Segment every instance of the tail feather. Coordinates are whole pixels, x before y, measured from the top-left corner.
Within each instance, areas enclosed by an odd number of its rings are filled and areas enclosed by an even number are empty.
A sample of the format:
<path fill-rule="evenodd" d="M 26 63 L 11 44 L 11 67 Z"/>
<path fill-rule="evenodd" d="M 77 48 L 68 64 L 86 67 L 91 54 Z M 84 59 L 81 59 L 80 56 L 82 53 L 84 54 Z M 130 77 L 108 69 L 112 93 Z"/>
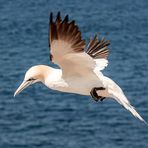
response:
<path fill-rule="evenodd" d="M 132 113 L 130 114 L 132 114 L 137 118 L 142 121 L 147 125 L 148 125 L 148 124 L 141 116 L 136 110 L 130 103 L 126 97 L 123 93 L 124 92 L 118 92 L 118 95 L 117 93 L 113 93 L 114 95 L 113 96 L 116 101 L 129 111 Z"/>
<path fill-rule="evenodd" d="M 108 92 L 110 95 L 110 97 L 114 98 L 114 99 L 126 109 L 132 113 L 130 114 L 132 114 L 137 118 L 142 121 L 147 125 L 148 125 L 148 124 L 141 116 L 136 110 L 130 103 L 124 94 L 122 90 L 114 81 L 107 77 L 103 77 L 103 79 L 107 86 Z"/>

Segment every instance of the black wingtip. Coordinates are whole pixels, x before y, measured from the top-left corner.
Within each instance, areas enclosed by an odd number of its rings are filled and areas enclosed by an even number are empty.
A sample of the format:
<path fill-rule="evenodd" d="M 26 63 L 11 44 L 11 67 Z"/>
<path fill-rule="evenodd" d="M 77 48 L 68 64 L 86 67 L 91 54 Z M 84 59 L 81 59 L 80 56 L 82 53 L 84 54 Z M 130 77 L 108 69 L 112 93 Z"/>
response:
<path fill-rule="evenodd" d="M 96 34 L 95 33 L 94 40 L 97 40 L 98 39 L 98 35 Z"/>
<path fill-rule="evenodd" d="M 50 23 L 54 22 L 53 21 L 53 13 L 51 11 L 50 16 Z"/>
<path fill-rule="evenodd" d="M 70 23 L 70 24 L 75 25 L 75 21 L 73 19 Z"/>
<path fill-rule="evenodd" d="M 60 22 L 61 20 L 60 12 L 57 13 L 56 22 Z"/>
<path fill-rule="evenodd" d="M 110 44 L 110 40 L 106 40 L 104 44 L 106 45 L 104 46 L 109 46 Z"/>
<path fill-rule="evenodd" d="M 58 11 L 57 16 L 57 18 L 60 18 L 60 11 Z"/>
<path fill-rule="evenodd" d="M 69 18 L 68 15 L 66 15 L 63 21 L 68 22 Z"/>

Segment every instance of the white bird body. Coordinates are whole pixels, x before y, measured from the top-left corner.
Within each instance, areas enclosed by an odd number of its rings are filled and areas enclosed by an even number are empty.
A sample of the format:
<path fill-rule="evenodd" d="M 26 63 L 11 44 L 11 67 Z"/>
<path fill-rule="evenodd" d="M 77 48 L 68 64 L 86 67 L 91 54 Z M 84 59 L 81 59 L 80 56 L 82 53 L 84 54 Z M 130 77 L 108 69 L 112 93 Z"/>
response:
<path fill-rule="evenodd" d="M 68 17 L 67 15 L 62 22 L 59 12 L 55 22 L 53 22 L 52 13 L 50 19 L 50 34 L 49 34 L 51 50 L 50 53 L 51 61 L 56 64 L 59 65 L 60 69 L 56 69 L 48 66 L 42 65 L 33 66 L 27 71 L 23 82 L 20 86 L 15 92 L 14 96 L 20 92 L 25 88 L 30 85 L 37 82 L 41 82 L 51 89 L 69 93 L 74 93 L 84 95 L 91 95 L 94 99 L 96 101 L 100 100 L 105 97 L 109 97 L 114 99 L 132 113 L 133 115 L 146 123 L 142 117 L 138 113 L 130 103 L 124 94 L 122 90 L 114 81 L 107 77 L 103 75 L 102 71 L 108 64 L 108 59 L 107 61 L 108 51 L 107 46 L 109 45 L 109 41 L 104 41 L 104 39 L 100 40 L 95 35 L 94 39 L 90 39 L 90 41 L 86 51 L 84 51 L 85 47 L 85 42 L 81 38 L 81 33 L 78 28 L 73 21 L 68 23 Z"/>
<path fill-rule="evenodd" d="M 78 76 L 74 76 L 69 78 L 65 80 L 62 77 L 62 70 L 58 69 L 53 69 L 52 67 L 52 73 L 51 70 L 43 83 L 48 87 L 51 89 L 61 91 L 61 92 L 74 93 L 84 95 L 90 95 L 90 90 L 95 87 L 102 87 L 106 88 L 105 90 L 97 91 L 98 96 L 109 97 L 114 99 L 128 110 L 136 117 L 147 124 L 143 118 L 139 115 L 133 106 L 132 107 L 130 103 L 127 99 L 122 90 L 114 81 L 109 78 L 105 76 L 101 73 L 102 72 L 97 71 L 93 74 L 97 76 L 96 78 L 92 80 L 92 77 L 90 77 L 87 75 L 86 75 L 82 77 Z"/>
<path fill-rule="evenodd" d="M 107 88 L 109 83 L 106 81 L 104 81 L 105 79 L 107 80 L 107 77 L 103 76 L 103 75 L 100 71 L 99 73 L 98 71 L 99 75 L 92 71 L 92 72 L 94 75 L 94 79 L 88 75 L 80 76 L 79 74 L 77 77 L 77 75 L 70 77 L 66 79 L 62 77 L 62 71 L 63 70 L 54 68 L 44 65 L 36 65 L 38 66 L 33 66 L 26 74 L 26 79 L 24 80 L 25 82 L 28 78 L 28 76 L 34 75 L 35 72 L 39 80 L 49 88 L 55 90 L 61 91 L 63 92 L 74 93 L 84 95 L 90 95 L 90 90 L 94 87 L 105 87 L 106 89 L 107 90 L 97 91 L 98 95 L 106 97 L 110 97 L 112 96 L 108 93 Z M 102 79 L 100 82 L 100 79 L 101 78 Z M 99 77 L 98 77 L 100 74 L 100 78 Z M 108 78 L 110 81 L 111 79 Z M 42 72 L 42 77 L 41 75 Z"/>
<path fill-rule="evenodd" d="M 100 86 L 101 88 L 101 85 L 99 85 L 99 79 L 93 79 L 95 80 L 89 79 L 89 75 L 87 78 L 87 74 L 85 77 L 77 76 L 78 75 L 70 77 L 66 79 L 65 80 L 62 76 L 62 72 L 63 71 L 55 69 L 57 70 L 53 70 L 54 72 L 53 71 L 54 76 L 51 78 L 55 77 L 54 78 L 56 77 L 58 79 L 50 80 L 51 76 L 48 77 L 45 81 L 45 85 L 50 88 L 56 90 L 60 90 L 58 91 L 73 93 L 85 95 L 90 95 L 90 91 L 93 87 L 97 87 Z"/>
<path fill-rule="evenodd" d="M 43 83 L 48 87 L 55 90 L 60 90 L 58 91 L 73 93 L 85 95 L 90 95 L 90 90 L 94 87 L 101 87 L 105 86 L 103 83 L 103 78 L 105 78 L 100 70 L 101 69 L 103 69 L 106 65 L 107 67 L 107 60 L 103 59 L 94 60 L 92 59 L 90 60 L 94 61 L 95 66 L 90 65 L 90 67 L 89 72 L 82 71 L 83 67 L 81 70 L 82 65 L 78 66 L 77 64 L 77 69 L 79 69 L 80 67 L 81 71 L 76 71 L 79 73 L 76 73 L 72 74 L 72 73 L 68 71 L 70 73 L 63 75 L 65 76 L 63 77 L 61 69 L 56 69 L 51 67 L 45 66 L 45 71 L 49 71 L 48 72 L 48 76 L 45 77 L 45 81 Z M 109 97 L 108 92 L 107 94 L 106 90 L 103 90 L 98 92 L 98 96 L 100 93 L 100 96 Z M 87 57 L 84 53 L 83 57 L 86 56 L 86 60 L 87 58 Z M 81 64 L 83 64 L 82 62 L 82 58 L 80 58 L 81 60 Z M 75 62 L 79 63 L 79 59 Z M 97 62 L 100 61 L 100 62 L 98 65 Z M 66 76 L 65 75 L 68 75 L 68 77 Z M 89 65 L 88 63 L 87 67 Z M 75 58 L 75 55 L 74 56 Z M 48 69 L 50 70 L 47 70 Z"/>

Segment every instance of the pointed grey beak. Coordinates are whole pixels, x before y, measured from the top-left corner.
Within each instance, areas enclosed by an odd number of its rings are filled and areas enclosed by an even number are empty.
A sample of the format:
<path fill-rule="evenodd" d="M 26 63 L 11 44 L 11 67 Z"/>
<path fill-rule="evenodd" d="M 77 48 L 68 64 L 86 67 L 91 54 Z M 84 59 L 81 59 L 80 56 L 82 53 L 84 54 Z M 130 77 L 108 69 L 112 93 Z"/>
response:
<path fill-rule="evenodd" d="M 23 81 L 22 83 L 15 92 L 14 95 L 14 97 L 19 94 L 19 93 L 33 83 L 29 81 Z"/>

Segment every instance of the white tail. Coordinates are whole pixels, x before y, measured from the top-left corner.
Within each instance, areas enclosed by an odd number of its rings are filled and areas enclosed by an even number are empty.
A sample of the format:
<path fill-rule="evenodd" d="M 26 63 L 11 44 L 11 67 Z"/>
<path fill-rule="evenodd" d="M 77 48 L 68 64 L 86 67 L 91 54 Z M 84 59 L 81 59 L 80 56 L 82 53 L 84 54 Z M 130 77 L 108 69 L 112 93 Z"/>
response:
<path fill-rule="evenodd" d="M 117 94 L 119 95 L 114 95 L 114 99 L 119 103 L 125 108 L 131 112 L 135 117 L 142 121 L 147 125 L 148 125 L 148 124 L 141 116 L 136 110 L 130 103 L 127 99 L 124 94 Z"/>
<path fill-rule="evenodd" d="M 110 95 L 110 97 L 114 98 L 116 101 L 129 111 L 137 118 L 144 122 L 147 126 L 148 124 L 140 115 L 130 103 L 119 86 L 113 81 L 109 78 L 107 77 L 106 77 L 103 79 L 107 82 L 108 86 L 107 84 L 108 88 L 108 91 Z"/>

